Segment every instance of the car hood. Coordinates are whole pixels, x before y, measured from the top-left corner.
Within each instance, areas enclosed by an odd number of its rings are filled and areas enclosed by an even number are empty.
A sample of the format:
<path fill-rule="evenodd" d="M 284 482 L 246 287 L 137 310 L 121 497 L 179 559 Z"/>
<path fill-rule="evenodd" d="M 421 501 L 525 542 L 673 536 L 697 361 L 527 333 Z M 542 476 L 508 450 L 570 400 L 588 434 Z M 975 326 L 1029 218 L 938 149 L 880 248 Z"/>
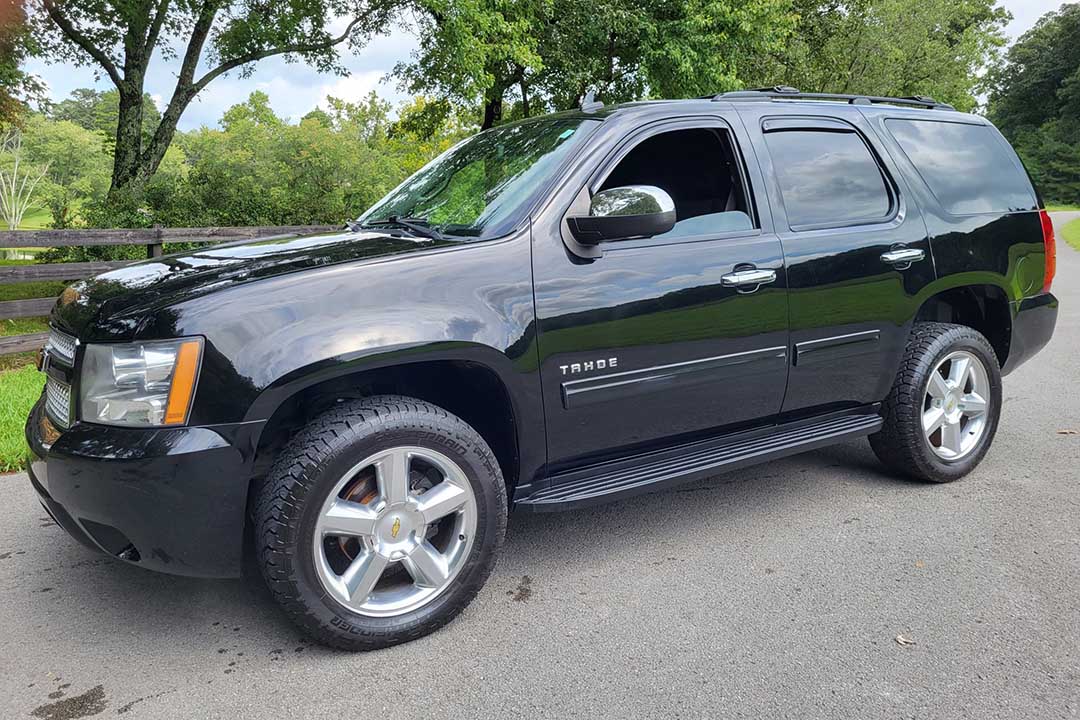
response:
<path fill-rule="evenodd" d="M 254 282 L 285 274 L 338 263 L 406 254 L 451 244 L 451 242 L 401 236 L 378 232 L 341 232 L 325 234 L 225 244 L 140 262 L 76 283 L 62 294 L 52 313 L 52 322 L 83 340 L 119 340 L 133 337 L 144 319 L 156 310 L 240 284 Z"/>

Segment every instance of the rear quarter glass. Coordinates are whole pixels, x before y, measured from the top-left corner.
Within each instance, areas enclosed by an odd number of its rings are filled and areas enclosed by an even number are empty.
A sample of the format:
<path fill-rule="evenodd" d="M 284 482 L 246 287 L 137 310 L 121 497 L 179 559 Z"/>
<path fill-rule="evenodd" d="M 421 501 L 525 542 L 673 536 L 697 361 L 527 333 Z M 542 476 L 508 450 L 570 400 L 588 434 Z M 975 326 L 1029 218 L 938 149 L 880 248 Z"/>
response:
<path fill-rule="evenodd" d="M 1037 195 L 1013 150 L 989 125 L 965 122 L 891 118 L 885 121 L 886 127 L 946 212 L 957 215 L 1030 211 L 1038 208 Z"/>

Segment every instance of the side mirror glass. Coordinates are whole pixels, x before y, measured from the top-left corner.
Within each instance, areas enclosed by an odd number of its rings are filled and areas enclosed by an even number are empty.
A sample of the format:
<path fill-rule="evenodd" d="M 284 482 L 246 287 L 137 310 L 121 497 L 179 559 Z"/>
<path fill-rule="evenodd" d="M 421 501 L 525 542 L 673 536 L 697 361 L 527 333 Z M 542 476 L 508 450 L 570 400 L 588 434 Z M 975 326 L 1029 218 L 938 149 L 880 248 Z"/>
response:
<path fill-rule="evenodd" d="M 669 194 L 658 187 L 645 185 L 632 185 L 603 190 L 591 198 L 589 216 L 579 216 L 567 218 L 568 225 L 576 240 L 584 246 L 619 240 L 649 237 L 670 231 L 675 226 L 676 218 L 675 204 Z"/>

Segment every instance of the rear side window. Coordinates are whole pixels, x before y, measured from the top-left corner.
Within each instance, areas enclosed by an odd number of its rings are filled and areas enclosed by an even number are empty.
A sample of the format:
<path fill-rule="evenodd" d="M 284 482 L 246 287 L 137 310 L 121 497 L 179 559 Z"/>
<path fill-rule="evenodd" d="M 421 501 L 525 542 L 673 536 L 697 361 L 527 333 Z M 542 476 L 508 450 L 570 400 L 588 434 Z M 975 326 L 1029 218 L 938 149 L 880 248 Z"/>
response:
<path fill-rule="evenodd" d="M 1037 201 L 1029 180 L 1012 156 L 1011 152 L 988 126 L 927 120 L 889 119 L 886 123 L 887 128 L 946 211 L 955 215 L 963 215 L 1031 210 L 1037 208 Z"/>
<path fill-rule="evenodd" d="M 879 222 L 891 216 L 892 199 L 878 163 L 860 136 L 853 131 L 816 130 L 812 129 L 785 130 L 765 133 L 766 139 L 778 179 L 789 224 L 792 228 L 831 227 Z"/>

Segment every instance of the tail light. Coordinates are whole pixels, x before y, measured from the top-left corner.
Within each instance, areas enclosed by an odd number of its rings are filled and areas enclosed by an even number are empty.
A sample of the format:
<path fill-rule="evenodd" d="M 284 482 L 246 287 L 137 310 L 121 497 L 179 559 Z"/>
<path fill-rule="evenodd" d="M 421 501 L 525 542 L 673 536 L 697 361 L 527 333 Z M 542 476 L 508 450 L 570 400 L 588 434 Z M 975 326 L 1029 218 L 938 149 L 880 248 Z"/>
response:
<path fill-rule="evenodd" d="M 1047 211 L 1044 208 L 1040 213 L 1045 251 L 1045 264 L 1043 293 L 1049 293 L 1056 272 L 1056 242 L 1053 224 L 1051 219 Z"/>

